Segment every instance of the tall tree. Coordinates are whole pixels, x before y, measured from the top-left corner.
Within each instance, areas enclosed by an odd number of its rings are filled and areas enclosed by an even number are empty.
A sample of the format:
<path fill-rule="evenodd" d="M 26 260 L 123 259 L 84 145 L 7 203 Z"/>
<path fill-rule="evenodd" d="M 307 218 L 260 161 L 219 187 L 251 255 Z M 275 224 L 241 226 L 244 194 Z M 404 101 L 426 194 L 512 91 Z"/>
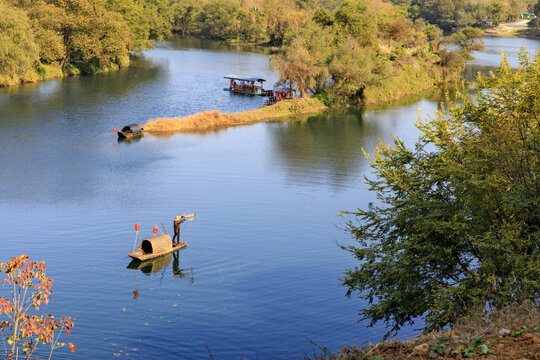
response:
<path fill-rule="evenodd" d="M 499 307 L 528 298 L 536 300 L 540 293 L 540 171 L 540 52 L 532 62 L 522 50 L 520 67 L 514 71 L 504 59 L 495 75 L 477 79 L 475 96 L 460 95 L 458 104 L 440 112 L 430 121 L 417 123 L 421 136 L 415 147 L 409 150 L 397 137 L 392 145 L 379 145 L 370 159 L 376 178 L 367 180 L 370 190 L 377 194 L 379 204 L 348 213 L 354 217 L 346 227 L 360 245 L 343 247 L 359 260 L 358 267 L 348 270 L 343 281 L 349 295 L 356 293 L 370 304 L 359 313 L 373 324 L 381 320 L 394 331 L 422 316 L 426 317 L 425 329 L 436 329 L 452 323 L 471 308 Z"/>
<path fill-rule="evenodd" d="M 18 78 L 31 71 L 39 59 L 39 49 L 35 41 L 28 17 L 25 12 L 10 5 L 3 0 L 0 1 L 0 84 L 7 83 L 17 82 Z"/>

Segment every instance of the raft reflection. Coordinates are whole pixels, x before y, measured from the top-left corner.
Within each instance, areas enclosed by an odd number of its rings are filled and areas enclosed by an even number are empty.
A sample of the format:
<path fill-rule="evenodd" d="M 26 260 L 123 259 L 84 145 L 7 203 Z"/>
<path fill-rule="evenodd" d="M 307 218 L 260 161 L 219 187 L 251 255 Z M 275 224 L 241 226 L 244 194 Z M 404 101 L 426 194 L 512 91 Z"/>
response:
<path fill-rule="evenodd" d="M 193 272 L 192 268 L 186 268 L 182 269 L 179 265 L 179 256 L 178 252 L 173 252 L 160 257 L 144 261 L 133 259 L 128 265 L 126 269 L 139 270 L 146 275 L 150 275 L 159 271 L 163 269 L 163 275 L 166 271 L 168 265 L 172 262 L 172 270 L 174 278 L 180 279 L 181 278 L 188 279 L 192 285 L 194 282 Z"/>

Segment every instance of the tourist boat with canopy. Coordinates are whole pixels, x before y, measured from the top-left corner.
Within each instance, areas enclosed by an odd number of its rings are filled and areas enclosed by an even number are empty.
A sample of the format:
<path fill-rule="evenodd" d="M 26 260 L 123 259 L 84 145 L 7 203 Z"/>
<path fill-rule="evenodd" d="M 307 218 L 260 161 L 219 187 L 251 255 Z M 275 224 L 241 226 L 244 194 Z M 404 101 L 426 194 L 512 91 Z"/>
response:
<path fill-rule="evenodd" d="M 245 78 L 239 77 L 235 75 L 230 75 L 223 77 L 229 80 L 229 87 L 222 90 L 227 91 L 234 93 L 246 95 L 265 96 L 272 96 L 272 90 L 265 90 L 263 85 L 266 80 L 262 78 L 258 77 Z"/>
<path fill-rule="evenodd" d="M 272 94 L 269 98 L 269 99 L 265 101 L 264 105 L 269 106 L 267 105 L 272 105 L 282 100 L 287 99 L 291 99 L 295 97 L 296 97 L 296 91 L 293 89 L 283 87 L 272 90 Z"/>

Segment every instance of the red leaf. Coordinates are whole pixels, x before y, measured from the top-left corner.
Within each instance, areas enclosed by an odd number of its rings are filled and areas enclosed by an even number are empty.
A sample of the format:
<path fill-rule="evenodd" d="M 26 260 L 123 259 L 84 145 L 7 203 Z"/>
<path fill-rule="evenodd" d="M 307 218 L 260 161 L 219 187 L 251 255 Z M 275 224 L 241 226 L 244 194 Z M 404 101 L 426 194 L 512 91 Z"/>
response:
<path fill-rule="evenodd" d="M 66 334 L 69 335 L 70 335 L 71 330 L 70 329 L 69 327 L 66 327 Z"/>
<path fill-rule="evenodd" d="M 75 345 L 70 342 L 69 345 L 70 349 L 72 353 L 75 352 L 76 348 Z"/>

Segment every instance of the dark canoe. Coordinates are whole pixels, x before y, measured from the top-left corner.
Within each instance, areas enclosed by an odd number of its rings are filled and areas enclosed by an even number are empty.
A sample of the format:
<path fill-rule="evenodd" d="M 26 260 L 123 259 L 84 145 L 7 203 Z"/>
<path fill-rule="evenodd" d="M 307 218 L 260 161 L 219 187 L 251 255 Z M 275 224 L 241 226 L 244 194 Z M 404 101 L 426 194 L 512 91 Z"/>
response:
<path fill-rule="evenodd" d="M 118 137 L 121 138 L 130 138 L 136 136 L 142 136 L 144 127 L 141 125 L 135 124 L 131 124 L 129 125 L 125 126 L 121 129 L 123 130 L 118 131 Z"/>
<path fill-rule="evenodd" d="M 180 241 L 178 245 L 173 246 L 171 237 L 168 235 L 155 236 L 155 237 L 143 240 L 137 250 L 126 254 L 130 257 L 142 261 L 148 260 L 168 254 L 172 252 L 180 249 L 186 246 L 186 241 Z"/>

